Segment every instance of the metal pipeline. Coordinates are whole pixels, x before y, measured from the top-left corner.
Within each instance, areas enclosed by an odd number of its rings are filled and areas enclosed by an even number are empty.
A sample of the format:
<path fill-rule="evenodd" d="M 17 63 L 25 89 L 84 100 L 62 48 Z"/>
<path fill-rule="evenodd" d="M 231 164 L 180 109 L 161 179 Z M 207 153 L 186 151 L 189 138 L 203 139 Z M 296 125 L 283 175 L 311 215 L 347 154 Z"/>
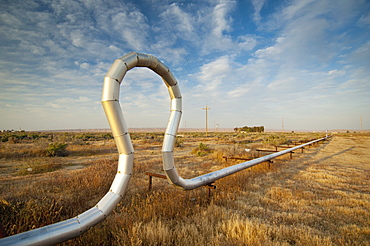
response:
<path fill-rule="evenodd" d="M 278 152 L 265 156 L 248 161 L 244 162 L 231 166 L 203 175 L 190 179 L 178 181 L 178 185 L 182 188 L 186 190 L 193 189 L 205 185 L 210 184 L 217 180 L 235 173 L 245 169 L 270 160 L 282 155 L 289 153 L 295 150 L 314 143 L 322 141 L 327 139 L 328 137 L 317 139 L 301 145 L 297 146 Z"/>
<path fill-rule="evenodd" d="M 0 239 L 0 245 L 54 245 L 78 236 L 100 222 L 105 219 L 123 197 L 128 186 L 133 167 L 134 151 L 128 129 L 119 102 L 120 85 L 127 71 L 135 67 L 147 67 L 156 73 L 161 76 L 168 89 L 169 94 L 171 101 L 171 109 L 162 147 L 163 168 L 170 184 L 185 190 L 194 189 L 201 186 L 209 184 L 219 179 L 258 164 L 262 162 L 267 161 L 294 150 L 319 141 L 325 140 L 327 137 L 319 139 L 276 153 L 232 166 L 210 173 L 190 179 L 184 179 L 179 176 L 174 164 L 174 147 L 177 133 L 182 113 L 182 99 L 179 87 L 175 78 L 166 65 L 153 56 L 141 53 L 131 52 L 117 59 L 113 64 L 107 73 L 104 79 L 101 102 L 114 137 L 119 154 L 118 169 L 109 191 L 95 206 L 81 214 L 73 218 L 33 230 Z"/>

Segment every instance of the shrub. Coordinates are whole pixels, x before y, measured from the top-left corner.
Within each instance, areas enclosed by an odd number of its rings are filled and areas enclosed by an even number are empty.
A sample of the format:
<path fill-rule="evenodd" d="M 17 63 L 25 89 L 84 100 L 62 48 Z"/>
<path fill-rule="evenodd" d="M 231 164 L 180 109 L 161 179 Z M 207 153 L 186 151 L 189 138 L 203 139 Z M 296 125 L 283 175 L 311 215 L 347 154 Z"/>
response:
<path fill-rule="evenodd" d="M 40 138 L 41 137 L 37 134 L 34 134 L 30 135 L 30 138 L 34 140 L 36 140 Z"/>
<path fill-rule="evenodd" d="M 10 140 L 10 138 L 11 140 L 13 136 L 8 134 L 4 135 L 3 135 L 1 139 L 2 142 L 6 142 Z"/>
<path fill-rule="evenodd" d="M 108 140 L 113 139 L 113 135 L 110 133 L 104 133 L 106 134 L 102 134 L 102 138 L 106 140 Z"/>
<path fill-rule="evenodd" d="M 201 143 L 198 145 L 198 149 L 201 151 L 208 151 L 209 149 L 209 147 L 205 144 Z"/>
<path fill-rule="evenodd" d="M 82 141 L 87 141 L 96 140 L 96 137 L 91 134 L 87 133 L 86 134 L 82 134 L 78 135 L 75 136 L 75 139 L 84 140 Z"/>
<path fill-rule="evenodd" d="M 283 144 L 287 142 L 287 140 L 285 136 L 274 134 L 270 134 L 272 135 L 269 135 L 265 137 L 264 136 L 263 143 L 266 144 L 276 146 Z"/>
<path fill-rule="evenodd" d="M 175 147 L 182 147 L 184 142 L 184 140 L 180 138 L 176 138 L 175 145 Z"/>
<path fill-rule="evenodd" d="M 52 157 L 57 156 L 67 156 L 68 153 L 66 149 L 68 145 L 63 143 L 50 143 L 46 151 L 47 151 L 48 155 Z"/>
<path fill-rule="evenodd" d="M 205 144 L 201 143 L 200 143 L 197 148 L 195 148 L 192 152 L 192 153 L 198 155 L 196 156 L 202 157 L 208 155 L 208 154 L 213 152 L 214 151 Z"/>

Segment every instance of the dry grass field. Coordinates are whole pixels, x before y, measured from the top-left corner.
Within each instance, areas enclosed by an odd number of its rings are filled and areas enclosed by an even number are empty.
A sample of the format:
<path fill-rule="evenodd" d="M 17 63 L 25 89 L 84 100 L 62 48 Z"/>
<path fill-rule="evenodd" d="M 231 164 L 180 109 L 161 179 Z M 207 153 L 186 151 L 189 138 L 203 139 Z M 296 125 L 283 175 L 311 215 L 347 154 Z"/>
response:
<path fill-rule="evenodd" d="M 217 188 L 210 191 L 204 187 L 189 191 L 179 190 L 167 184 L 166 180 L 154 178 L 152 190 L 148 191 L 148 172 L 163 174 L 161 158 L 162 133 L 132 133 L 135 152 L 134 171 L 126 195 L 115 209 L 104 221 L 77 238 L 65 242 L 60 245 L 279 245 L 370 245 L 370 150 L 370 134 L 337 134 L 329 141 L 293 154 L 292 161 L 288 155 L 280 157 L 271 164 L 263 163 L 215 182 Z M 108 190 L 116 172 L 118 155 L 114 143 L 108 133 L 18 133 L 19 136 L 1 135 L 0 152 L 0 221 L 9 235 L 15 234 L 73 217 L 95 205 Z M 252 133 L 248 134 L 226 133 L 212 133 L 207 139 L 203 133 L 182 133 L 176 144 L 175 153 L 176 167 L 183 178 L 190 178 L 241 162 L 231 160 L 225 161 L 222 156 L 257 157 L 256 148 L 273 149 L 275 145 L 315 139 L 324 135 L 316 133 Z M 252 151 L 246 152 L 246 147 Z"/>

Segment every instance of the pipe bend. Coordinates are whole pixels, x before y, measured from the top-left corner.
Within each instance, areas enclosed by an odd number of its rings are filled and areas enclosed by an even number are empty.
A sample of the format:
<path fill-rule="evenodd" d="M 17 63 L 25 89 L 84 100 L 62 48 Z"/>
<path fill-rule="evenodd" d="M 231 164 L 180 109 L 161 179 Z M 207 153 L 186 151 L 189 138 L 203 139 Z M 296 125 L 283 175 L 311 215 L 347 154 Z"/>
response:
<path fill-rule="evenodd" d="M 127 71 L 137 66 L 138 60 L 138 53 L 136 52 L 131 52 L 119 58 L 118 59 L 122 60 L 125 64 L 127 68 Z"/>

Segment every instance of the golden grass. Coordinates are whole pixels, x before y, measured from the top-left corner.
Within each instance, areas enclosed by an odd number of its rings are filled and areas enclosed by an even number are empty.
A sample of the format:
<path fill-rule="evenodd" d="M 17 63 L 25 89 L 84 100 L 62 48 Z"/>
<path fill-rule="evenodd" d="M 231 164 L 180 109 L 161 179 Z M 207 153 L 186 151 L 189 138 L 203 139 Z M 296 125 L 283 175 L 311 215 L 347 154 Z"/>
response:
<path fill-rule="evenodd" d="M 142 146 L 146 139 L 137 135 L 134 141 L 136 151 L 133 175 L 127 193 L 117 207 L 107 219 L 79 237 L 66 242 L 61 245 L 272 245 L 370 245 L 370 189 L 368 182 L 370 175 L 370 151 L 370 135 L 360 134 L 338 134 L 330 142 L 306 149 L 304 154 L 297 152 L 290 161 L 287 156 L 278 159 L 271 165 L 264 163 L 215 182 L 217 189 L 211 191 L 210 198 L 206 187 L 190 191 L 182 191 L 168 185 L 166 180 L 154 179 L 152 191 L 148 191 L 148 178 L 144 172 L 162 173 L 160 145 L 151 138 Z M 9 173 L 0 176 L 1 183 L 0 200 L 1 221 L 9 234 L 17 233 L 72 217 L 95 205 L 98 200 L 107 192 L 115 174 L 117 162 L 117 154 L 110 154 L 109 148 L 102 152 L 91 148 L 92 154 L 84 169 L 76 170 L 60 169 L 54 172 L 16 176 L 7 169 Z M 238 155 L 244 152 L 240 150 L 260 143 L 258 139 L 262 141 L 267 133 L 238 136 L 235 142 L 232 134 L 207 138 L 201 135 L 191 136 L 184 136 L 183 146 L 175 149 L 176 165 L 181 175 L 189 178 L 227 166 L 221 155 Z M 190 152 L 199 145 L 198 139 L 214 150 L 213 154 L 201 157 Z M 61 166 L 71 162 L 71 158 L 85 158 L 86 152 L 79 152 L 78 146 L 70 146 L 75 148 L 75 156 L 59 158 Z M 286 134 L 285 138 L 292 140 L 311 139 L 319 136 L 299 134 Z M 102 148 L 107 145 L 113 148 L 109 140 Z M 89 145 L 98 149 L 100 145 Z M 101 153 L 97 160 L 96 153 Z M 5 165 L 3 159 L 0 165 Z"/>

